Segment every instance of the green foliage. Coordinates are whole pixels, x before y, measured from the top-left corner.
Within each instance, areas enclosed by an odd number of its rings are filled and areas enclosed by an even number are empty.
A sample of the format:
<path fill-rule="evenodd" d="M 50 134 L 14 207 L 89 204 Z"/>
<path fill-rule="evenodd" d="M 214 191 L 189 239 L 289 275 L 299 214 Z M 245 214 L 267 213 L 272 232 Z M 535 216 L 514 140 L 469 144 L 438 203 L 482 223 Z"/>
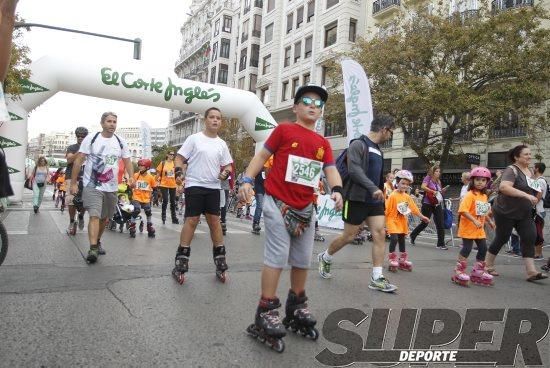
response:
<path fill-rule="evenodd" d="M 169 151 L 172 151 L 177 152 L 177 149 L 171 146 L 167 145 L 162 145 L 164 146 L 153 146 L 152 149 L 153 156 L 152 161 L 152 168 L 156 169 L 160 162 L 166 159 L 166 156 Z"/>
<path fill-rule="evenodd" d="M 548 127 L 548 113 L 543 107 L 550 96 L 548 85 L 550 78 L 550 30 L 541 26 L 541 22 L 550 19 L 547 12 L 539 6 L 495 13 L 482 9 L 474 16 L 464 17 L 459 14 L 450 18 L 442 14 L 434 15 L 421 11 L 411 18 L 402 17 L 397 20 L 393 34 L 383 38 L 377 37 L 369 41 L 359 39 L 354 50 L 345 56 L 358 61 L 364 68 L 370 80 L 375 110 L 388 113 L 395 117 L 398 125 L 410 139 L 410 147 L 426 162 L 438 160 L 445 164 L 451 156 L 460 152 L 460 147 L 454 143 L 456 132 L 467 133 L 471 139 L 485 137 L 500 119 L 511 111 L 519 116 L 519 121 L 536 139 L 536 129 L 530 129 L 536 123 L 540 127 Z M 333 94 L 326 110 L 329 119 L 343 118 L 343 95 L 339 95 Z M 337 79 L 341 69 L 333 68 L 332 78 Z"/>
<path fill-rule="evenodd" d="M 6 94 L 10 94 L 14 97 L 18 97 L 21 93 L 21 87 L 19 81 L 22 79 L 28 79 L 30 76 L 30 71 L 29 66 L 31 62 L 29 55 L 30 49 L 23 44 L 23 30 L 20 28 L 14 30 L 12 40 L 12 48 L 10 64 L 4 86 Z M 16 22 L 24 22 L 24 19 L 20 18 L 19 15 L 16 15 Z"/>
<path fill-rule="evenodd" d="M 236 175 L 244 171 L 247 166 L 254 155 L 254 148 L 255 146 L 254 141 L 250 135 L 243 128 L 238 119 L 229 119 L 231 120 L 224 119 L 221 127 L 218 133 L 220 137 L 226 141 L 235 164 Z"/>

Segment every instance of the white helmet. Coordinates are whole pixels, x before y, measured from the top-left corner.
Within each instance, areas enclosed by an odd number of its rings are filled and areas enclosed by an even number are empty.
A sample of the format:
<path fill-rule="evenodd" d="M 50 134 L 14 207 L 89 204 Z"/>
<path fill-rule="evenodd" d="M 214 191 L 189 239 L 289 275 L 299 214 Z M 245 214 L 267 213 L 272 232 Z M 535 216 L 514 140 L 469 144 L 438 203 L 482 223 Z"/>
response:
<path fill-rule="evenodd" d="M 405 179 L 410 181 L 411 185 L 413 182 L 413 176 L 411 172 L 407 170 L 399 170 L 395 175 L 396 180 L 397 182 L 401 179 Z"/>

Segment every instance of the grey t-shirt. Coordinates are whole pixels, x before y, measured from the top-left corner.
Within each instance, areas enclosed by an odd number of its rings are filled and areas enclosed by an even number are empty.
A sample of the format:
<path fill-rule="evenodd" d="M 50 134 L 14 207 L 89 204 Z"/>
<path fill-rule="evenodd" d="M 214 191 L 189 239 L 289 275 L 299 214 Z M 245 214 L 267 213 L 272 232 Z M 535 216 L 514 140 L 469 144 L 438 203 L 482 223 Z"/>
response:
<path fill-rule="evenodd" d="M 76 143 L 77 144 L 70 145 L 65 152 L 74 154 L 78 152 L 80 148 L 80 144 Z M 71 179 L 72 171 L 73 164 L 71 163 L 69 164 L 67 164 L 66 171 L 66 179 Z M 82 171 L 81 169 L 80 175 L 82 175 Z"/>
<path fill-rule="evenodd" d="M 528 199 L 516 197 L 508 196 L 499 191 L 497 198 L 493 207 L 494 211 L 511 219 L 518 220 L 528 217 L 532 217 L 533 205 Z M 509 181 L 514 183 L 513 187 L 530 195 L 534 195 L 537 193 L 528 186 L 526 175 L 517 167 L 515 165 L 513 170 L 511 165 L 504 170 L 501 181 Z M 514 169 L 517 173 L 517 175 L 515 174 Z"/>

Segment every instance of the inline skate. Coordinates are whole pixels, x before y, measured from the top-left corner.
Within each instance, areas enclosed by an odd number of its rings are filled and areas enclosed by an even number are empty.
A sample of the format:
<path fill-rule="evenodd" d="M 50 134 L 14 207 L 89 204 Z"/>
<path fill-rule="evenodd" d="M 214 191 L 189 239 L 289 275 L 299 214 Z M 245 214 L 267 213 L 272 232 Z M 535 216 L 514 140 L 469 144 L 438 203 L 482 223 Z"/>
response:
<path fill-rule="evenodd" d="M 316 230 L 314 236 L 314 241 L 318 241 L 323 242 L 326 240 L 324 236 L 322 235 Z"/>
<path fill-rule="evenodd" d="M 286 331 L 280 319 L 278 309 L 281 305 L 278 298 L 272 299 L 261 299 L 257 309 L 254 323 L 248 326 L 246 330 L 249 335 L 258 339 L 259 341 L 264 342 L 277 352 L 281 353 L 284 351 L 285 345 L 282 338 L 286 335 Z"/>
<path fill-rule="evenodd" d="M 148 237 L 150 238 L 154 238 L 155 236 L 155 230 L 152 223 L 151 222 L 147 222 L 147 229 Z M 141 224 L 140 227 L 141 229 Z"/>
<path fill-rule="evenodd" d="M 135 238 L 136 236 L 136 223 L 134 222 L 130 222 L 128 230 L 129 230 L 129 234 L 131 238 Z"/>
<path fill-rule="evenodd" d="M 177 253 L 175 259 L 175 266 L 172 272 L 173 276 L 179 284 L 183 284 L 185 281 L 185 273 L 188 272 L 189 264 L 190 251 L 190 247 L 182 247 L 178 246 Z"/>
<path fill-rule="evenodd" d="M 71 222 L 67 230 L 67 234 L 73 236 L 75 236 L 77 232 L 77 223 L 75 222 Z"/>
<path fill-rule="evenodd" d="M 144 227 L 144 222 L 142 219 L 140 222 L 139 228 L 139 232 L 142 233 L 143 233 Z"/>
<path fill-rule="evenodd" d="M 223 246 L 218 246 L 213 248 L 213 254 L 214 262 L 216 266 L 216 276 L 223 284 L 228 280 L 228 276 L 227 272 L 228 268 L 226 261 L 226 251 L 225 246 L 221 245 Z"/>
<path fill-rule="evenodd" d="M 290 290 L 289 291 L 285 307 L 285 317 L 282 322 L 286 329 L 290 328 L 294 332 L 298 332 L 303 336 L 316 341 L 319 335 L 318 330 L 314 327 L 317 321 L 311 314 L 306 303 L 308 299 L 304 292 L 301 292 L 298 296 L 294 291 Z"/>
<path fill-rule="evenodd" d="M 388 259 L 389 261 L 388 270 L 392 272 L 397 272 L 399 265 L 397 254 L 395 252 L 391 252 L 390 254 L 389 252 Z"/>
<path fill-rule="evenodd" d="M 252 233 L 258 235 L 260 234 L 261 228 L 259 224 L 259 222 L 253 222 L 252 229 Z"/>
<path fill-rule="evenodd" d="M 470 274 L 470 279 L 473 283 L 481 285 L 489 286 L 493 286 L 493 276 L 486 272 L 485 267 L 485 261 L 476 261 Z"/>
<path fill-rule="evenodd" d="M 458 261 L 455 268 L 454 273 L 452 276 L 452 281 L 462 286 L 468 286 L 469 284 L 470 278 L 465 272 L 467 267 L 467 263 L 464 259 L 464 261 Z"/>
<path fill-rule="evenodd" d="M 221 226 L 223 235 L 226 235 L 227 231 L 227 227 L 226 222 L 221 222 Z"/>
<path fill-rule="evenodd" d="M 408 254 L 405 252 L 401 252 L 399 258 L 399 269 L 402 270 L 412 272 L 412 261 L 411 263 L 408 259 Z"/>

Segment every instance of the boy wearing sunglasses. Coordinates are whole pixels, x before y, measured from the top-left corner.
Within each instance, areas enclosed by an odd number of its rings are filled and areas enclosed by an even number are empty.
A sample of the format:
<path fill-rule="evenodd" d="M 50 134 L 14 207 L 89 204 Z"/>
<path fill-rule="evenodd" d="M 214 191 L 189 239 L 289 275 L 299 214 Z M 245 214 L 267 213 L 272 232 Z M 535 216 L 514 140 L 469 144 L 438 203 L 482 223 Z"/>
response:
<path fill-rule="evenodd" d="M 282 337 L 286 334 L 285 327 L 300 331 L 303 335 L 315 339 L 319 336 L 314 326 L 316 321 L 307 307 L 305 288 L 306 279 L 312 256 L 315 228 L 315 213 L 313 209 L 314 192 L 323 169 L 332 190 L 332 198 L 336 203 L 336 209 L 342 209 L 342 182 L 335 165 L 330 143 L 314 131 L 316 121 L 320 116 L 328 95 L 324 88 L 316 85 L 307 85 L 299 88 L 295 94 L 293 111 L 296 115 L 296 122 L 292 123 L 288 122 L 282 123 L 275 128 L 260 151 L 254 157 L 245 172 L 239 192 L 240 197 L 247 200 L 252 196 L 254 179 L 270 156 L 274 156 L 273 165 L 264 183 L 265 193 L 263 206 L 265 230 L 264 264 L 261 277 L 261 296 L 257 309 L 254 323 L 247 328 L 248 333 L 265 341 L 279 352 L 284 348 Z M 289 291 L 285 309 L 286 315 L 281 324 L 277 310 L 281 305 L 276 293 L 282 270 L 287 264 L 291 264 L 290 279 L 291 287 Z"/>

